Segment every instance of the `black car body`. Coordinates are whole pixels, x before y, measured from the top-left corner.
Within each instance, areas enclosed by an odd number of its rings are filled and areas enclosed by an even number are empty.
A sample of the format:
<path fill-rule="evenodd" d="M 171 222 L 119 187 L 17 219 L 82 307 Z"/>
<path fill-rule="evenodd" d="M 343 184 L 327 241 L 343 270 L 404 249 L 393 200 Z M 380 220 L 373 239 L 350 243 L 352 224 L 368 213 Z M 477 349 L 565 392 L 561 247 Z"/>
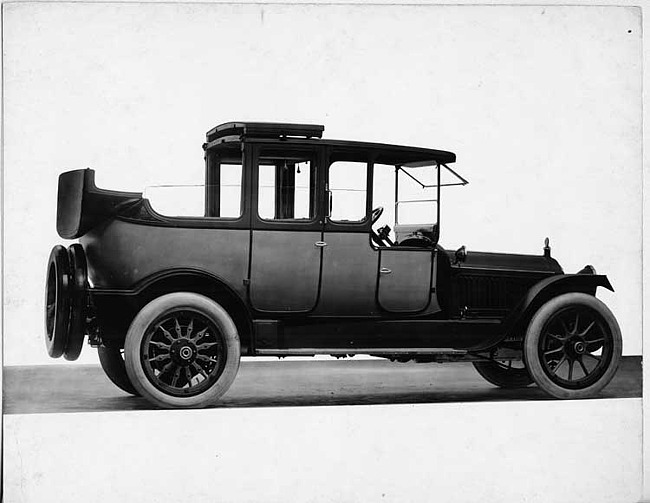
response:
<path fill-rule="evenodd" d="M 613 377 L 621 352 L 621 333 L 611 312 L 594 297 L 598 286 L 613 290 L 607 278 L 590 266 L 568 275 L 551 256 L 548 240 L 538 256 L 445 249 L 439 244 L 441 188 L 468 183 L 448 165 L 457 159 L 452 152 L 394 145 L 322 139 L 323 126 L 265 123 L 225 123 L 207 132 L 203 215 L 169 216 L 159 214 L 142 194 L 97 189 L 92 169 L 64 172 L 59 179 L 57 230 L 62 238 L 80 240 L 66 251 L 60 244 L 52 251 L 48 272 L 46 319 L 46 342 L 50 356 L 77 359 L 85 336 L 99 349 L 102 365 L 115 384 L 167 408 L 208 406 L 226 391 L 236 374 L 240 356 L 350 355 L 368 354 L 407 362 L 472 361 L 483 377 L 502 387 L 536 384 L 558 398 L 576 398 L 595 395 Z M 389 172 L 394 183 L 394 229 L 375 225 L 384 210 L 374 199 L 379 179 Z M 425 205 L 432 215 L 428 221 L 401 221 L 409 205 Z M 406 182 L 429 195 L 426 199 L 402 198 L 400 191 Z M 226 172 L 235 174 L 235 185 L 224 184 Z M 360 180 L 356 188 L 339 188 L 350 180 Z"/>

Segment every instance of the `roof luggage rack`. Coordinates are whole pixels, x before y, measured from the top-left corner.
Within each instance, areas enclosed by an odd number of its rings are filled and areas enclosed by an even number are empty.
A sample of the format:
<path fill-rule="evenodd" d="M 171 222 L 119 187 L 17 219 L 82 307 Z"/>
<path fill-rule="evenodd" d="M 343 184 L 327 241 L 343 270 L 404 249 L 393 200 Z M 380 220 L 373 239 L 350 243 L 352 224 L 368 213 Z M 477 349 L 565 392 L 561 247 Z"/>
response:
<path fill-rule="evenodd" d="M 206 135 L 206 139 L 208 143 L 220 138 L 228 136 L 243 136 L 259 138 L 280 139 L 290 137 L 315 138 L 321 138 L 324 130 L 324 125 L 297 124 L 283 123 L 245 122 L 229 122 L 217 126 L 211 130 Z"/>

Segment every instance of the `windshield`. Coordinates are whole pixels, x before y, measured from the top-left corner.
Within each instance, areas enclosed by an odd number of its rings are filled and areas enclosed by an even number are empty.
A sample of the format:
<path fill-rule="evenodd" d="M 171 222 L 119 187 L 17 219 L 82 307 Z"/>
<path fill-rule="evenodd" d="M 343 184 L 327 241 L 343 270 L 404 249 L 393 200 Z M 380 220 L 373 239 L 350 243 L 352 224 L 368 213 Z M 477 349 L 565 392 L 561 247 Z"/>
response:
<path fill-rule="evenodd" d="M 395 191 L 395 225 L 404 224 L 425 224 L 430 225 L 438 223 L 439 217 L 439 208 L 440 188 L 445 186 L 466 185 L 467 181 L 446 165 L 432 165 L 423 163 L 416 165 L 396 166 Z"/>

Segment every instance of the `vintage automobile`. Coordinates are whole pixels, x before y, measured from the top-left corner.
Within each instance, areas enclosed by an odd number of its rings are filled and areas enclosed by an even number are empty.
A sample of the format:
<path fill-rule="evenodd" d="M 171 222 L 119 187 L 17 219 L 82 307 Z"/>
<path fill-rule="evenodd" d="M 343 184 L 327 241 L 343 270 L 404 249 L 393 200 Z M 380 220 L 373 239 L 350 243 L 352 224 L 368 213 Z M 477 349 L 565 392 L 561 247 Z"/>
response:
<path fill-rule="evenodd" d="M 611 311 L 594 296 L 599 286 L 612 290 L 609 280 L 589 265 L 574 274 L 566 274 L 551 255 L 547 240 L 540 256 L 444 249 L 439 243 L 441 187 L 468 183 L 448 165 L 457 160 L 452 152 L 375 143 L 322 139 L 323 125 L 229 122 L 208 131 L 205 151 L 205 183 L 199 196 L 187 199 L 200 207 L 194 215 L 163 215 L 142 194 L 97 189 L 92 169 L 69 171 L 59 175 L 57 231 L 62 238 L 80 240 L 67 249 L 57 244 L 50 254 L 46 280 L 45 339 L 49 356 L 77 360 L 85 337 L 98 351 L 102 367 L 112 382 L 128 393 L 142 396 L 163 408 L 211 406 L 228 390 L 238 371 L 241 356 L 370 355 L 398 361 L 435 362 L 470 361 L 487 381 L 503 388 L 524 387 L 534 383 L 555 398 L 594 397 L 614 376 L 622 351 L 621 331 Z M 389 216 L 394 226 L 378 225 Z"/>

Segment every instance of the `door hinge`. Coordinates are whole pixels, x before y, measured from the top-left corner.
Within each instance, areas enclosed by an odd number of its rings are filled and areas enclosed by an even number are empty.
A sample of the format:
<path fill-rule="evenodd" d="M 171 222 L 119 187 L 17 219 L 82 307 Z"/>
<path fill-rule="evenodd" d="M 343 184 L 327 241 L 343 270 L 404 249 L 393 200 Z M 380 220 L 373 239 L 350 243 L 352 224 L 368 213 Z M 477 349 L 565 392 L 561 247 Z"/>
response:
<path fill-rule="evenodd" d="M 243 281 L 243 285 L 245 286 L 249 286 L 250 284 L 250 279 L 246 278 L 244 278 Z"/>

